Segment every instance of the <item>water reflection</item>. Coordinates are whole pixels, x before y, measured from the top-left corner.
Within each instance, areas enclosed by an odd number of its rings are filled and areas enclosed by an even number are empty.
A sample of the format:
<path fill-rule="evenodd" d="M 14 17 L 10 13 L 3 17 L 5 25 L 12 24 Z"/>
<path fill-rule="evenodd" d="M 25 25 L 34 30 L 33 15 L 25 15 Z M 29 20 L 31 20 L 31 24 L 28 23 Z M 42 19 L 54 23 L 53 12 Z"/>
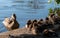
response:
<path fill-rule="evenodd" d="M 25 9 L 28 8 L 28 9 L 44 9 L 45 8 L 45 4 L 46 2 L 39 2 L 39 0 L 30 0 L 30 1 L 18 0 L 18 1 L 17 0 L 9 0 L 9 1 L 6 0 L 6 1 L 4 0 L 0 2 L 0 4 L 1 6 L 0 7 L 2 7 L 2 9 L 10 9 L 11 7 L 12 9 L 15 8 L 15 9 L 24 9 L 25 8 Z M 7 1 L 7 2 L 6 1 Z"/>

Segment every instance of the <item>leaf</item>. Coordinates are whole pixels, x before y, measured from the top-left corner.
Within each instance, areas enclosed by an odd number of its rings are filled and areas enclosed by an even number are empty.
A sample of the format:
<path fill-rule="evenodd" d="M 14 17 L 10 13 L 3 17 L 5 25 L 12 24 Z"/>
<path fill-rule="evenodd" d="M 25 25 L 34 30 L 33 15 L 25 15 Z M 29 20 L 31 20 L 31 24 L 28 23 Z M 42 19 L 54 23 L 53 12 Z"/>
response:
<path fill-rule="evenodd" d="M 56 0 L 54 1 L 58 4 L 60 4 L 60 0 Z"/>

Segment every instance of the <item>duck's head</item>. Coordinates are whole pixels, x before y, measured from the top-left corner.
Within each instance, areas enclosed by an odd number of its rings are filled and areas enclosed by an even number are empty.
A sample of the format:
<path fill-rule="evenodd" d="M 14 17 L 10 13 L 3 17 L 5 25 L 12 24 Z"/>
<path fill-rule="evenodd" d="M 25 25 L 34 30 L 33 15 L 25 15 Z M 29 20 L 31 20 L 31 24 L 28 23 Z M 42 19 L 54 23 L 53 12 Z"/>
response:
<path fill-rule="evenodd" d="M 16 14 L 15 13 L 11 15 L 13 16 L 11 18 L 15 20 L 16 20 Z"/>

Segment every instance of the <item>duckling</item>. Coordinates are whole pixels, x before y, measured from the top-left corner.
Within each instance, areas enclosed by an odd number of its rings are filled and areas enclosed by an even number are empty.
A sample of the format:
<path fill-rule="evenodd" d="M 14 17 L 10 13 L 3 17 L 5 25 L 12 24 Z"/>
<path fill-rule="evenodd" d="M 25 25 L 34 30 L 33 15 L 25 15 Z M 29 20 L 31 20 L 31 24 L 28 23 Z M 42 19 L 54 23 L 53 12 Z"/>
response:
<path fill-rule="evenodd" d="M 45 25 L 46 27 L 44 28 L 54 28 L 53 22 L 52 22 L 47 16 L 45 20 Z"/>
<path fill-rule="evenodd" d="M 34 22 L 32 23 L 35 23 L 36 22 L 37 24 L 37 20 L 36 19 L 32 21 Z"/>
<path fill-rule="evenodd" d="M 33 21 L 29 20 L 27 22 L 26 28 L 31 31 L 32 27 L 32 22 Z"/>
<path fill-rule="evenodd" d="M 29 25 L 33 24 L 32 23 L 31 19 L 30 21 L 29 19 L 27 22 L 26 28 L 29 28 Z"/>
<path fill-rule="evenodd" d="M 40 33 L 37 32 L 40 31 L 38 29 L 38 25 L 35 21 L 33 24 L 32 31 L 32 33 L 36 35 Z"/>

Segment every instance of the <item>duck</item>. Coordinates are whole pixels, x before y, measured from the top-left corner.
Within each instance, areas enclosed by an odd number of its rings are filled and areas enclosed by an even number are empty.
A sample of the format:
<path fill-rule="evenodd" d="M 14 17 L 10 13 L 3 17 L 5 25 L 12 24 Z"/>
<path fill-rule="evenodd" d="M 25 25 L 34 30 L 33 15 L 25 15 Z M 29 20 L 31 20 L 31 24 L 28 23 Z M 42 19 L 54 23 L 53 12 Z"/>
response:
<path fill-rule="evenodd" d="M 16 14 L 12 14 L 12 16 L 10 18 L 6 17 L 3 22 L 4 26 L 8 29 L 7 30 L 11 31 L 10 30 L 18 29 L 19 28 L 19 24 L 16 19 Z"/>

